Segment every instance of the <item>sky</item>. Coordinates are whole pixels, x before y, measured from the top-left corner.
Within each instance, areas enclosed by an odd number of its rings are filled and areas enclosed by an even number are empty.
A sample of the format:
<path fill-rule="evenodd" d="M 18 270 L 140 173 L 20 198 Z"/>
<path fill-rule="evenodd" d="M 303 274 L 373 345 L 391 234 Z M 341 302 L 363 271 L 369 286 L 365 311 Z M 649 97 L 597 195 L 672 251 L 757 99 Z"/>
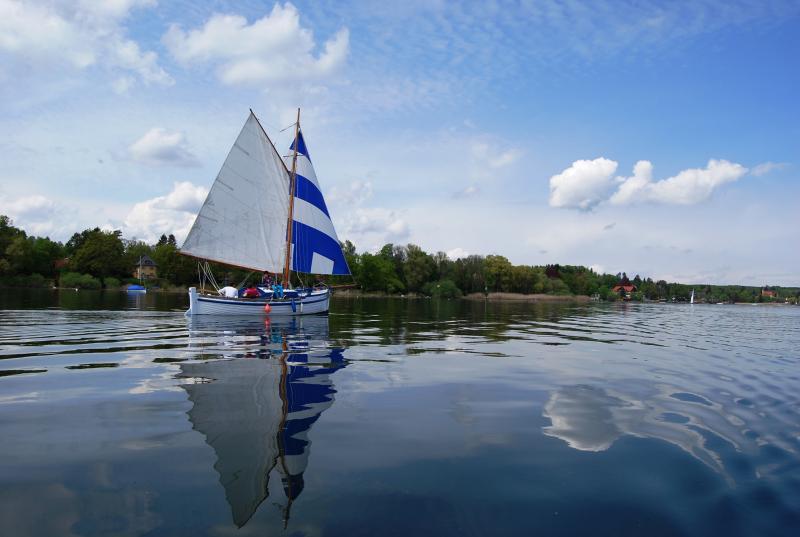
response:
<path fill-rule="evenodd" d="M 280 151 L 287 150 L 297 106 L 310 153 L 340 239 L 353 241 L 360 251 L 372 251 L 387 243 L 416 243 L 429 252 L 443 251 L 453 258 L 473 254 L 499 254 L 516 264 L 572 264 L 687 283 L 800 285 L 800 2 L 761 0 L 642 2 L 545 0 L 516 2 L 378 1 L 261 2 L 121 0 L 0 0 L 0 211 L 29 232 L 62 241 L 88 226 L 122 230 L 125 237 L 154 241 L 164 232 L 183 238 L 252 107 Z"/>

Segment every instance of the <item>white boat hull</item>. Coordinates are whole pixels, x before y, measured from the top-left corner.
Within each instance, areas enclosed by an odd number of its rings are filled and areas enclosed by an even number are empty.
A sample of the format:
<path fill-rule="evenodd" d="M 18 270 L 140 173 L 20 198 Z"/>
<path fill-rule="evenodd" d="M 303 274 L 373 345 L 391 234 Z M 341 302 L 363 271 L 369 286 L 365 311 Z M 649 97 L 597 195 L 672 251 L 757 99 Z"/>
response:
<path fill-rule="evenodd" d="M 265 316 L 285 316 L 314 314 L 327 312 L 329 308 L 330 290 L 326 289 L 314 291 L 308 295 L 300 298 L 279 300 L 258 298 L 249 299 L 243 298 L 228 298 L 197 294 L 197 289 L 192 286 L 189 290 L 190 306 L 185 315 L 233 315 L 240 316 L 244 315 Z M 269 304 L 269 312 L 265 311 L 265 306 Z"/>

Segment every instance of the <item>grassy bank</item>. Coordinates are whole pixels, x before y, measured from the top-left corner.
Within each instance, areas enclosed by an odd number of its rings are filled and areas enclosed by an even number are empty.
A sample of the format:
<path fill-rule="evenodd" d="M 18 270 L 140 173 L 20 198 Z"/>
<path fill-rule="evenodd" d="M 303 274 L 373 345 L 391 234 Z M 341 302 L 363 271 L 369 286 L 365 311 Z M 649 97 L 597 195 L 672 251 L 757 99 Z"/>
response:
<path fill-rule="evenodd" d="M 487 294 L 481 293 L 472 293 L 465 296 L 466 299 L 471 300 L 506 301 L 543 302 L 588 302 L 591 300 L 589 296 L 583 295 L 560 295 L 538 294 L 506 293 L 502 292 L 496 292 Z"/>
<path fill-rule="evenodd" d="M 591 300 L 589 296 L 583 295 L 564 295 L 532 294 L 493 292 L 488 294 L 480 293 L 472 293 L 458 298 L 463 298 L 469 300 L 474 300 L 532 302 L 588 302 Z M 334 294 L 339 297 L 366 298 L 389 298 L 412 299 L 423 299 L 431 297 L 418 293 L 392 294 L 383 292 L 365 291 L 357 289 L 334 289 Z"/>

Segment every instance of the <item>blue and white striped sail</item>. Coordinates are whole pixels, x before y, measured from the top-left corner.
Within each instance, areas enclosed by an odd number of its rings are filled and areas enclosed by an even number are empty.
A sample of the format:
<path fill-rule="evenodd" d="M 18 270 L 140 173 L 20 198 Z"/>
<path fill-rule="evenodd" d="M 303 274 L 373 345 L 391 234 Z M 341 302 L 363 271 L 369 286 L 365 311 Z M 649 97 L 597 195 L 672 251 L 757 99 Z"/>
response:
<path fill-rule="evenodd" d="M 350 274 L 341 246 L 318 182 L 302 132 L 299 131 L 297 141 L 296 184 L 294 195 L 292 238 L 292 255 L 291 266 L 292 270 L 303 273 L 345 275 Z M 290 145 L 291 154 L 285 157 L 287 168 L 291 169 L 295 142 Z"/>

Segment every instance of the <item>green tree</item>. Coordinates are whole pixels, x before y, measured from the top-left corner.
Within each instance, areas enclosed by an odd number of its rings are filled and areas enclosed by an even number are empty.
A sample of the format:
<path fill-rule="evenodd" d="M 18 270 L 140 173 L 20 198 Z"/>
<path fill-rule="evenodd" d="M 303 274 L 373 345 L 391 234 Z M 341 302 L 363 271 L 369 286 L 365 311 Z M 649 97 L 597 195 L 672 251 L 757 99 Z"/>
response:
<path fill-rule="evenodd" d="M 436 298 L 444 298 L 448 299 L 453 298 L 458 298 L 462 296 L 462 292 L 452 280 L 446 279 L 427 283 L 423 287 L 423 294 Z"/>
<path fill-rule="evenodd" d="M 403 291 L 404 289 L 403 283 L 396 276 L 392 262 L 388 259 L 381 255 L 374 255 L 369 253 L 365 253 L 360 256 L 359 274 L 360 278 L 359 283 L 364 290 L 369 291 L 381 291 L 392 293 Z"/>
<path fill-rule="evenodd" d="M 82 273 L 86 273 L 95 276 L 130 276 L 131 268 L 124 257 L 125 250 L 120 231 L 104 231 L 97 228 L 91 230 L 87 230 L 79 234 L 75 234 L 68 244 L 72 243 L 71 247 L 76 249 L 70 259 L 70 263 L 74 270 Z M 78 240 L 73 241 L 78 236 Z"/>
<path fill-rule="evenodd" d="M 407 250 L 405 246 L 388 243 L 382 247 L 378 255 L 384 259 L 391 263 L 395 277 L 403 283 L 403 288 L 407 288 L 407 281 L 405 275 L 404 268 L 407 258 Z"/>
<path fill-rule="evenodd" d="M 10 265 L 12 273 L 19 274 L 31 274 L 33 266 L 33 246 L 31 241 L 27 239 L 24 235 L 20 234 L 13 238 L 5 251 L 5 255 Z"/>
<path fill-rule="evenodd" d="M 421 291 L 424 284 L 430 281 L 435 271 L 435 264 L 433 258 L 416 245 L 408 244 L 406 248 L 406 259 L 403 267 L 403 271 L 407 285 L 408 291 Z"/>
<path fill-rule="evenodd" d="M 7 216 L 0 215 L 0 275 L 28 275 L 35 274 L 53 277 L 55 261 L 63 256 L 63 246 L 45 237 L 28 236 L 24 231 L 15 227 Z"/>
<path fill-rule="evenodd" d="M 510 292 L 512 280 L 512 266 L 508 259 L 502 256 L 496 255 L 490 255 L 486 257 L 486 282 L 490 291 Z"/>
<path fill-rule="evenodd" d="M 61 285 L 65 287 L 89 289 L 100 289 L 102 285 L 100 280 L 91 276 L 90 274 L 80 274 L 76 272 L 65 272 L 61 277 Z"/>
<path fill-rule="evenodd" d="M 134 239 L 132 240 L 123 240 L 125 263 L 130 268 L 131 272 L 135 266 L 138 265 L 139 261 L 142 256 L 146 256 L 153 257 L 154 251 L 154 247 L 151 246 L 143 241 Z M 159 242 L 159 246 L 163 243 Z"/>
<path fill-rule="evenodd" d="M 357 256 L 356 247 L 350 240 L 346 240 L 345 242 L 341 244 L 344 256 L 349 268 L 353 271 L 353 267 L 358 264 Z"/>
<path fill-rule="evenodd" d="M 510 290 L 514 292 L 527 294 L 536 293 L 536 284 L 540 282 L 539 275 L 534 267 L 530 266 L 519 265 L 519 266 L 511 266 L 510 283 Z"/>
<path fill-rule="evenodd" d="M 438 251 L 432 256 L 431 256 L 434 262 L 435 269 L 434 276 L 437 280 L 448 279 L 452 279 L 454 274 L 454 262 L 448 257 L 446 253 L 442 251 Z"/>
<path fill-rule="evenodd" d="M 569 287 L 559 278 L 553 278 L 549 280 L 550 286 L 550 293 L 557 295 L 569 295 L 570 291 Z"/>
<path fill-rule="evenodd" d="M 195 260 L 179 253 L 178 248 L 168 240 L 159 244 L 154 248 L 151 256 L 157 265 L 158 276 L 174 284 L 189 284 L 197 280 L 197 265 Z"/>
<path fill-rule="evenodd" d="M 64 246 L 59 242 L 53 241 L 46 237 L 37 237 L 29 239 L 31 242 L 31 272 L 38 273 L 50 277 L 55 276 L 55 262 L 64 257 Z"/>
<path fill-rule="evenodd" d="M 602 285 L 597 288 L 597 293 L 602 300 L 608 301 L 612 301 L 616 300 L 617 296 L 612 290 L 611 288 L 606 285 Z"/>
<path fill-rule="evenodd" d="M 79 233 L 74 233 L 65 245 L 65 251 L 68 256 L 73 255 L 84 243 L 92 234 L 102 232 L 98 226 L 92 229 L 87 229 Z"/>
<path fill-rule="evenodd" d="M 12 221 L 8 216 L 0 215 L 0 259 L 4 256 L 7 249 L 10 246 L 12 241 L 19 236 L 26 237 L 25 232 L 14 226 Z"/>
<path fill-rule="evenodd" d="M 467 293 L 484 292 L 487 286 L 486 281 L 486 261 L 484 257 L 477 255 L 471 255 L 467 257 L 459 259 L 455 261 L 453 271 L 456 285 L 463 291 Z"/>

